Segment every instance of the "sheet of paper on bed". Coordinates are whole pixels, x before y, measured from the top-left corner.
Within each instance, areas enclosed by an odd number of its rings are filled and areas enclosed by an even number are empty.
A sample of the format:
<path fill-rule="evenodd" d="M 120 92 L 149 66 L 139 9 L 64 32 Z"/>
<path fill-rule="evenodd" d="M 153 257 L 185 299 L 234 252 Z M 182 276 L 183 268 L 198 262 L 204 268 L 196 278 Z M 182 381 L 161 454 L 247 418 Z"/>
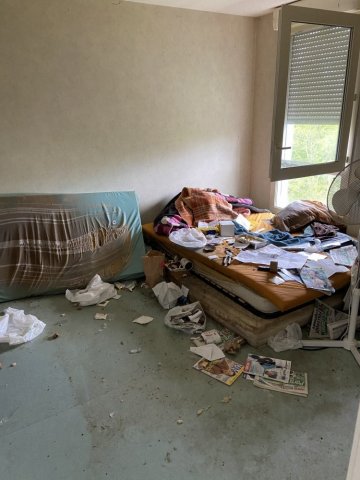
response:
<path fill-rule="evenodd" d="M 355 261 L 355 260 L 357 256 L 357 250 L 355 246 L 351 245 L 343 247 L 336 249 L 334 249 L 330 251 L 330 255 L 334 262 L 334 263 L 343 265 L 351 267 Z"/>
<path fill-rule="evenodd" d="M 343 272 L 347 272 L 349 268 L 343 265 L 336 265 L 332 259 L 333 258 L 327 258 L 325 259 L 321 259 L 316 261 L 312 260 L 308 260 L 306 264 L 306 266 L 315 267 L 321 267 L 324 271 L 326 274 L 328 278 L 335 274 L 336 273 Z"/>
<path fill-rule="evenodd" d="M 296 253 L 289 253 L 273 245 L 269 245 L 256 250 L 248 250 L 240 252 L 235 258 L 239 261 L 245 263 L 252 263 L 269 266 L 271 261 L 278 261 L 278 268 L 295 269 L 301 269 L 308 259 L 304 256 Z"/>

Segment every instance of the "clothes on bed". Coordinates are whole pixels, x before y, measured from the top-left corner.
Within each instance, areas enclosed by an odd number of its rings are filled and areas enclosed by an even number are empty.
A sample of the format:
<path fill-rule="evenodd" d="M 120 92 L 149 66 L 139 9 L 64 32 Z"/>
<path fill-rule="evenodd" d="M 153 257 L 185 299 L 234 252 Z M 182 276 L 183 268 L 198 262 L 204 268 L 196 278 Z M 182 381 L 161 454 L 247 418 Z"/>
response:
<path fill-rule="evenodd" d="M 180 215 L 190 227 L 196 226 L 199 221 L 204 221 L 208 222 L 216 220 L 234 220 L 238 215 L 232 208 L 231 204 L 227 202 L 222 194 L 216 190 L 205 190 L 198 188 L 194 188 L 184 187 L 179 197 L 175 202 L 175 205 Z"/>

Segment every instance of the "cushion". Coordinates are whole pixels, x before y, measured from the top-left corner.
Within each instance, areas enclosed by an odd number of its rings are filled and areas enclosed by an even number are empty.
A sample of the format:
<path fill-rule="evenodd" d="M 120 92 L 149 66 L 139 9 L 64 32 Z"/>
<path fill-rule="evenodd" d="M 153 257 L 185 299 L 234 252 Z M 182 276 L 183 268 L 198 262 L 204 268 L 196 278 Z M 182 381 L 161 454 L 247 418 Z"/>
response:
<path fill-rule="evenodd" d="M 273 217 L 271 221 L 275 228 L 283 231 L 294 232 L 301 229 L 312 222 L 315 221 L 327 224 L 338 225 L 325 205 L 318 201 L 300 200 L 302 201 L 295 201 L 290 204 Z"/>

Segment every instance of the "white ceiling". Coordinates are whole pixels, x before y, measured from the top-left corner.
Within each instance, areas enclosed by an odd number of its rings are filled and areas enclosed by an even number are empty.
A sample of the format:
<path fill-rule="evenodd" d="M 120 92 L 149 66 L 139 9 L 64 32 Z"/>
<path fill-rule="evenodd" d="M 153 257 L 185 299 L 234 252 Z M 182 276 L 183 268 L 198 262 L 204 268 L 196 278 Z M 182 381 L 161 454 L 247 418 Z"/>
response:
<path fill-rule="evenodd" d="M 137 3 L 152 4 L 162 6 L 182 8 L 196 10 L 213 12 L 237 15 L 246 16 L 260 16 L 271 12 L 273 8 L 293 2 L 295 0 L 125 0 Z"/>

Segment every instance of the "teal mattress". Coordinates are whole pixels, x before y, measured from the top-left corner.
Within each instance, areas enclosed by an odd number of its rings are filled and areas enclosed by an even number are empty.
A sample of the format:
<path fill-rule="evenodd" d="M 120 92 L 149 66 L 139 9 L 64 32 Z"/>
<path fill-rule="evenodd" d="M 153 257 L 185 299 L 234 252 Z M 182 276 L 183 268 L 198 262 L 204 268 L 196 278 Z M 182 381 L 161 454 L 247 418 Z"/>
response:
<path fill-rule="evenodd" d="M 134 191 L 73 194 L 0 195 L 0 302 L 36 295 L 63 293 L 66 289 L 83 288 L 95 274 L 99 274 L 104 281 L 113 281 L 136 278 L 143 276 L 143 262 L 144 248 L 138 202 Z"/>

